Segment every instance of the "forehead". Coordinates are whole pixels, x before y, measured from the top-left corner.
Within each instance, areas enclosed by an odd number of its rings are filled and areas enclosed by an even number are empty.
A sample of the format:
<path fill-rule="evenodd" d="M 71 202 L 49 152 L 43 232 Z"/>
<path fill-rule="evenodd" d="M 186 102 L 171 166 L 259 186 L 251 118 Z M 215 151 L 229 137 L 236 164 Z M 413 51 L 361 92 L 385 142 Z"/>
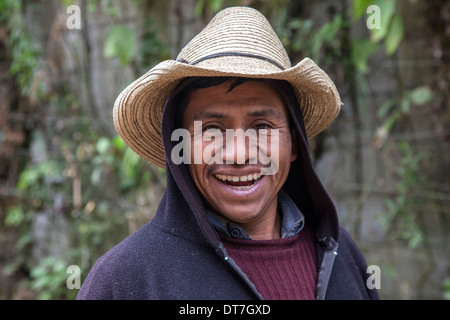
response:
<path fill-rule="evenodd" d="M 263 82 L 249 81 L 238 85 L 230 91 L 230 87 L 231 83 L 229 81 L 219 85 L 201 89 L 192 92 L 187 102 L 184 114 L 184 120 L 189 119 L 198 120 L 209 117 L 214 114 L 221 114 L 225 116 L 232 113 L 253 116 L 280 117 L 287 118 L 288 116 L 287 111 L 281 98 L 275 89 L 267 83 Z"/>

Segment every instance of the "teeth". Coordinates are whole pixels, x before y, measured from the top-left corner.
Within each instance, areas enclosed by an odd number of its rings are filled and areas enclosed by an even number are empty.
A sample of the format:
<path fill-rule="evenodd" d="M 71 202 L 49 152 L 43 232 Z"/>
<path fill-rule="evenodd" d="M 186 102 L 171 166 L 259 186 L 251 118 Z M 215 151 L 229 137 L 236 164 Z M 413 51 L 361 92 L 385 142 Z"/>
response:
<path fill-rule="evenodd" d="M 253 186 L 234 186 L 231 188 L 238 190 L 247 190 L 251 188 Z"/>
<path fill-rule="evenodd" d="M 248 181 L 257 180 L 261 177 L 261 173 L 253 173 L 255 174 L 251 174 L 240 176 L 236 176 L 226 175 L 216 174 L 215 177 L 220 180 L 225 181 L 229 181 L 236 182 L 241 181 L 245 182 Z"/>

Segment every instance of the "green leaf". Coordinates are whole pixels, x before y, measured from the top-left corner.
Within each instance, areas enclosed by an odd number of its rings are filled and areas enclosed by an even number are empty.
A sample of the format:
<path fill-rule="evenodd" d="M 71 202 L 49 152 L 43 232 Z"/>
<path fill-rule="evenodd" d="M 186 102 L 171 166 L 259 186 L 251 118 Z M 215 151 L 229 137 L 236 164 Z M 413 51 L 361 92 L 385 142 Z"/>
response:
<path fill-rule="evenodd" d="M 96 144 L 96 149 L 99 154 L 106 154 L 109 150 L 111 146 L 111 145 L 110 141 L 106 138 L 104 137 L 100 137 L 102 138 L 99 138 Z"/>
<path fill-rule="evenodd" d="M 392 98 L 384 102 L 383 104 L 378 111 L 377 114 L 378 117 L 381 118 L 385 117 L 391 108 L 395 105 L 396 101 L 396 99 Z"/>
<path fill-rule="evenodd" d="M 399 45 L 403 38 L 404 30 L 403 21 L 401 17 L 397 15 L 393 17 L 393 18 L 390 25 L 389 30 L 386 36 L 385 41 L 385 48 L 386 52 L 388 55 L 392 55 L 397 49 Z"/>
<path fill-rule="evenodd" d="M 199 17 L 202 15 L 205 2 L 205 0 L 197 0 L 195 7 L 195 14 L 198 18 Z"/>
<path fill-rule="evenodd" d="M 410 95 L 410 99 L 413 104 L 419 106 L 421 106 L 431 102 L 433 99 L 434 95 L 432 90 L 427 86 L 421 86 L 411 91 Z"/>
<path fill-rule="evenodd" d="M 322 47 L 324 43 L 329 43 L 336 38 L 336 34 L 341 28 L 344 21 L 340 15 L 336 15 L 332 20 L 322 25 L 313 37 L 312 42 L 312 46 L 311 51 L 314 58 L 317 58 Z"/>
<path fill-rule="evenodd" d="M 383 126 L 387 132 L 389 132 L 394 124 L 395 124 L 400 117 L 401 115 L 400 111 L 396 110 L 393 114 L 389 116 L 383 124 Z"/>
<path fill-rule="evenodd" d="M 74 0 L 63 0 L 62 2 L 65 8 L 66 6 L 66 8 L 74 4 Z"/>
<path fill-rule="evenodd" d="M 209 1 L 213 12 L 216 13 L 220 11 L 223 7 L 223 0 L 211 0 Z"/>
<path fill-rule="evenodd" d="M 24 191 L 36 183 L 40 176 L 38 171 L 36 169 L 35 171 L 33 167 L 28 167 L 21 173 L 17 186 L 18 190 Z"/>
<path fill-rule="evenodd" d="M 99 186 L 101 183 L 101 176 L 102 178 L 103 168 L 100 166 L 96 166 L 92 171 L 90 179 L 92 184 L 96 186 Z"/>
<path fill-rule="evenodd" d="M 132 59 L 134 54 L 135 48 L 136 39 L 135 35 L 131 29 L 123 25 L 119 25 L 112 28 L 109 31 L 105 39 L 103 53 L 106 58 L 119 58 L 120 64 L 123 66 L 127 66 Z"/>
<path fill-rule="evenodd" d="M 126 145 L 125 143 L 119 135 L 117 135 L 113 140 L 113 144 L 116 149 L 121 151 L 125 149 Z"/>
<path fill-rule="evenodd" d="M 353 42 L 352 53 L 352 59 L 355 66 L 358 71 L 365 74 L 369 71 L 368 60 L 371 54 L 372 54 L 378 49 L 378 45 L 369 41 L 371 40 L 366 38 L 364 39 L 356 40 Z"/>
<path fill-rule="evenodd" d="M 409 234 L 407 234 L 407 239 L 409 239 L 408 244 L 411 249 L 414 249 L 418 247 L 423 241 L 423 234 L 418 230 L 416 230 L 420 232 L 409 232 Z"/>
<path fill-rule="evenodd" d="M 352 2 L 353 4 L 352 10 L 353 15 L 353 19 L 356 20 L 360 18 L 365 12 L 366 14 L 367 7 L 371 5 L 373 2 L 373 0 L 356 0 Z"/>
<path fill-rule="evenodd" d="M 443 298 L 446 300 L 450 300 L 450 277 L 447 277 L 443 282 L 443 289 L 444 293 L 443 294 Z"/>
<path fill-rule="evenodd" d="M 128 148 L 125 152 L 122 161 L 121 168 L 120 168 L 124 178 L 129 178 L 127 179 L 133 178 L 136 172 L 136 167 L 140 160 L 140 158 L 135 152 Z"/>
<path fill-rule="evenodd" d="M 24 212 L 22 208 L 17 206 L 14 206 L 9 208 L 7 215 L 5 219 L 5 225 L 8 226 L 19 226 L 24 220 L 25 216 Z"/>
<path fill-rule="evenodd" d="M 409 99 L 405 98 L 403 98 L 400 102 L 400 111 L 404 114 L 406 114 L 410 112 L 410 108 L 411 104 Z"/>

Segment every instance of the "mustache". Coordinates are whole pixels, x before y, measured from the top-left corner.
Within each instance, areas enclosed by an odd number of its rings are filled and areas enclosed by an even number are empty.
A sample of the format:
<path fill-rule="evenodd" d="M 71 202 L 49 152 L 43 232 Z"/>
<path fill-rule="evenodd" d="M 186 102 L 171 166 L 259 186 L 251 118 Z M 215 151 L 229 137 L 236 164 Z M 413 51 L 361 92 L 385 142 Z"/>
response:
<path fill-rule="evenodd" d="M 255 164 L 250 164 L 249 161 L 245 161 L 247 162 L 243 164 L 234 163 L 226 164 L 228 163 L 221 164 L 213 163 L 207 166 L 207 173 L 209 174 L 215 171 L 232 168 L 243 170 L 244 169 L 257 169 L 268 168 L 272 165 L 268 164 L 257 163 Z"/>
<path fill-rule="evenodd" d="M 222 164 L 214 162 L 208 165 L 205 172 L 209 175 L 216 171 L 220 171 L 228 169 L 254 171 L 260 171 L 262 175 L 273 175 L 277 173 L 278 169 L 277 165 L 272 161 L 266 164 L 260 163 L 251 164 L 250 159 L 243 164 L 235 163 L 224 163 Z"/>
<path fill-rule="evenodd" d="M 268 150 L 259 147 L 258 144 L 252 143 L 243 153 L 236 156 L 233 151 L 231 157 L 224 156 L 224 153 L 227 147 L 222 144 L 218 143 L 214 149 L 213 154 L 211 153 L 205 158 L 205 154 L 203 159 L 208 166 L 208 174 L 216 170 L 233 169 L 254 171 L 255 169 L 263 175 L 275 175 L 278 171 L 278 147 L 275 152 L 271 151 L 273 157 L 274 153 L 276 161 L 273 161 L 272 157 L 268 155 Z M 211 143 L 216 145 L 216 142 Z"/>

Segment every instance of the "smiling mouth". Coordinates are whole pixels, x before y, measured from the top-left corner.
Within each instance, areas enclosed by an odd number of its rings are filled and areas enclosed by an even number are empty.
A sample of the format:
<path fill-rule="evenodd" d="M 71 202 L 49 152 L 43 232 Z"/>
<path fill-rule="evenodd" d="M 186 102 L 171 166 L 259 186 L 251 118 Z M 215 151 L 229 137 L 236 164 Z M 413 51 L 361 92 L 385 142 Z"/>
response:
<path fill-rule="evenodd" d="M 262 174 L 260 173 L 252 173 L 254 174 L 240 175 L 242 176 L 232 175 L 228 175 L 216 174 L 215 177 L 223 183 L 232 188 L 236 190 L 247 190 L 251 188 L 258 182 L 261 180 Z"/>

